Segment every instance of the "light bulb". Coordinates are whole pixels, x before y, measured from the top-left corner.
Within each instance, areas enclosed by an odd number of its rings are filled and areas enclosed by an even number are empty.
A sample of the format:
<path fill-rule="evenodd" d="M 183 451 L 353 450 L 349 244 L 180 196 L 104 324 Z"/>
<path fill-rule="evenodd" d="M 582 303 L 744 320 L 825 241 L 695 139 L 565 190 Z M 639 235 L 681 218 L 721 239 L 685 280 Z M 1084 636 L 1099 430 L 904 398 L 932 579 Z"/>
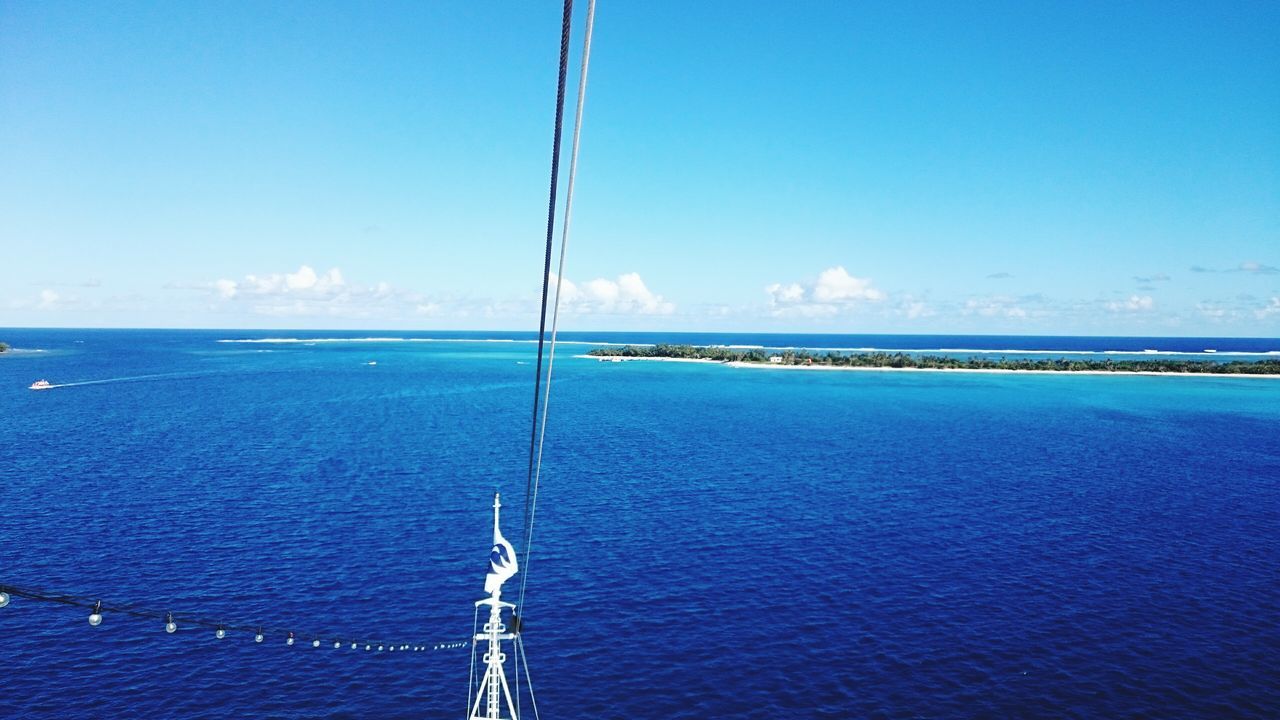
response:
<path fill-rule="evenodd" d="M 350 646 L 350 649 L 357 649 L 357 643 L 353 642 L 352 642 Z"/>
<path fill-rule="evenodd" d="M 94 612 L 89 615 L 88 620 L 89 624 L 96 627 L 101 624 L 102 620 L 102 616 L 99 612 Z"/>
<path fill-rule="evenodd" d="M 264 639 L 263 633 L 259 630 L 259 632 L 255 635 L 254 639 L 255 643 L 262 643 Z"/>
<path fill-rule="evenodd" d="M 168 613 L 166 617 L 165 631 L 170 634 L 174 634 L 177 630 L 177 625 L 174 621 L 172 613 Z"/>
<path fill-rule="evenodd" d="M 384 646 L 383 645 L 379 645 L 377 649 L 379 650 L 377 651 L 382 651 L 384 650 Z"/>
<path fill-rule="evenodd" d="M 312 644 L 313 648 L 319 648 L 321 644 L 320 639 L 315 639 Z"/>
<path fill-rule="evenodd" d="M 371 645 L 366 644 L 365 649 L 366 651 L 370 651 L 371 649 Z"/>
<path fill-rule="evenodd" d="M 391 652 L 393 652 L 397 649 L 394 645 L 389 648 L 390 653 Z"/>
<path fill-rule="evenodd" d="M 6 607 L 10 601 L 10 595 L 5 592 L 0 592 L 0 608 Z"/>
<path fill-rule="evenodd" d="M 226 637 L 226 632 L 224 628 L 220 626 L 217 629 L 215 634 L 218 639 L 222 639 Z"/>
<path fill-rule="evenodd" d="M 290 632 L 287 639 L 287 645 L 292 646 L 295 642 L 294 633 Z"/>
<path fill-rule="evenodd" d="M 337 641 L 335 641 L 333 645 L 334 650 L 335 649 L 340 649 L 341 645 L 341 642 Z"/>

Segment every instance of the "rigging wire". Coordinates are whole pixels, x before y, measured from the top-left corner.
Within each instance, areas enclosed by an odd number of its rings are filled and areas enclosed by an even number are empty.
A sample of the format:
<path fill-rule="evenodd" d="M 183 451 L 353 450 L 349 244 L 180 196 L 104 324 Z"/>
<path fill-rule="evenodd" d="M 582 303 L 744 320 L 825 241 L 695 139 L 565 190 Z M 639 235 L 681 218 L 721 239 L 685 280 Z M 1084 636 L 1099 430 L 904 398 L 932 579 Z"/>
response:
<path fill-rule="evenodd" d="M 319 633 L 294 630 L 260 624 L 210 619 L 204 616 L 168 611 L 159 611 L 128 603 L 109 603 L 101 599 L 74 595 L 0 583 L 0 608 L 7 606 L 13 597 L 91 609 L 90 624 L 96 626 L 100 624 L 104 615 L 116 614 L 164 622 L 166 630 L 171 633 L 180 628 L 195 627 L 215 630 L 215 637 L 222 639 L 230 632 L 252 633 L 255 641 L 261 644 L 267 636 L 284 637 L 289 645 L 293 645 L 297 639 L 310 640 L 312 648 L 331 643 L 335 649 L 347 646 L 356 650 L 362 645 L 366 651 L 381 650 L 417 652 L 452 649 L 465 647 L 466 642 L 424 643 L 420 642 L 406 643 L 372 639 L 359 635 L 341 634 L 328 631 Z"/>
<path fill-rule="evenodd" d="M 532 421 L 529 447 L 528 470 L 525 493 L 524 528 L 529 526 L 530 504 L 529 500 L 534 476 L 535 445 L 539 424 L 539 406 L 547 307 L 549 276 L 551 260 L 557 197 L 565 91 L 572 17 L 573 0 L 564 0 L 563 9 L 556 108 L 554 126 L 550 182 L 543 269 L 537 358 L 535 370 L 535 384 L 533 396 Z"/>
<path fill-rule="evenodd" d="M 515 717 L 519 717 L 522 715 L 520 687 L 519 658 L 520 660 L 519 643 L 513 640 L 512 645 L 515 667 L 514 684 L 515 691 L 514 693 L 515 711 L 516 709 Z M 516 639 L 520 636 L 516 634 Z M 530 684 L 530 692 L 532 688 Z"/>
<path fill-rule="evenodd" d="M 469 675 L 466 697 L 466 716 L 470 717 L 471 705 L 471 695 L 474 684 L 476 661 L 478 618 L 479 606 L 477 603 L 473 616 L 473 630 L 471 634 L 471 649 Z"/>
<path fill-rule="evenodd" d="M 523 644 L 521 636 L 517 636 L 515 642 L 516 646 L 520 649 L 518 656 L 523 663 L 525 672 L 526 682 L 530 697 L 532 707 L 534 712 L 535 720 L 540 720 L 539 712 L 537 707 L 527 663 L 527 655 L 523 650 Z M 519 674 L 519 668 L 517 668 L 517 679 Z"/>
<path fill-rule="evenodd" d="M 554 363 L 562 282 L 571 226 L 573 199 L 579 155 L 581 130 L 585 101 L 596 0 L 589 0 L 577 96 L 570 160 L 569 175 L 565 198 L 565 205 L 553 308 L 546 384 L 541 404 L 542 421 L 540 426 L 534 421 L 537 432 L 536 461 L 532 466 L 532 486 L 526 494 L 526 512 L 524 545 L 525 561 L 522 570 L 518 605 L 522 616 L 525 612 L 525 599 L 532 544 L 532 537 L 545 440 L 547 414 L 551 395 L 551 382 Z"/>

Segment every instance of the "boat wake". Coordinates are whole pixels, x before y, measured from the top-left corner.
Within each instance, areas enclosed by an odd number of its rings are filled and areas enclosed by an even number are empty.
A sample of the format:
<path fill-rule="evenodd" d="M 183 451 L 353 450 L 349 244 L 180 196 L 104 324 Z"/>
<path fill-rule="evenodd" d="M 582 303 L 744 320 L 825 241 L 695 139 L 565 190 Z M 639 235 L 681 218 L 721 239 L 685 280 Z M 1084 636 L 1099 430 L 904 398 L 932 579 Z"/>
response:
<path fill-rule="evenodd" d="M 34 387 L 30 389 L 47 390 L 105 384 L 139 382 L 162 379 L 194 378 L 208 375 L 211 373 L 184 372 L 186 373 L 167 373 L 132 376 L 82 381 L 66 383 L 47 383 L 38 388 Z"/>

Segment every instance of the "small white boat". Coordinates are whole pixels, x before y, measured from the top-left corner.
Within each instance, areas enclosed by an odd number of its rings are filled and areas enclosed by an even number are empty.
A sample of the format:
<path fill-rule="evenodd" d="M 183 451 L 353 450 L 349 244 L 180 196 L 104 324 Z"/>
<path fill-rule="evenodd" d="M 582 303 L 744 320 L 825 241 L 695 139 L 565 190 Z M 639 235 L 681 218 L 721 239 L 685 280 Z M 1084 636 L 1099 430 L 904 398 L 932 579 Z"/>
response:
<path fill-rule="evenodd" d="M 377 361 L 369 361 L 365 363 L 365 365 L 370 366 L 375 366 L 377 365 Z"/>
<path fill-rule="evenodd" d="M 30 390 L 44 390 L 49 389 L 53 387 L 47 380 L 42 379 L 35 382 L 31 385 L 29 387 Z"/>
<path fill-rule="evenodd" d="M 1205 354 L 1206 353 L 1215 353 L 1218 351 L 1215 349 L 1204 349 Z"/>

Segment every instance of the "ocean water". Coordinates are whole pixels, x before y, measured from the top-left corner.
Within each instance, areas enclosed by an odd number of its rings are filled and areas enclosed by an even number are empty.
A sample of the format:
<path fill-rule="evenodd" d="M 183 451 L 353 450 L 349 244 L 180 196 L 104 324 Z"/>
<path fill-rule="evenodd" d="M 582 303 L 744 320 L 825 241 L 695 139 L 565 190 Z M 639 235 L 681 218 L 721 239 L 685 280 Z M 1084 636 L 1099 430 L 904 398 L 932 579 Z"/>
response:
<path fill-rule="evenodd" d="M 603 363 L 572 357 L 584 346 L 566 345 L 558 356 L 523 632 L 539 710 L 547 718 L 915 718 L 1278 717 L 1280 704 L 1280 380 L 1259 378 L 803 372 L 678 363 Z M 299 644 L 186 627 L 169 636 L 158 622 L 111 613 L 94 629 L 82 609 L 16 598 L 0 612 L 0 713 L 15 718 L 457 718 L 465 712 L 469 649 L 390 654 L 310 646 L 310 638 L 372 638 L 432 644 L 467 640 L 488 561 L 491 493 L 503 492 L 507 536 L 516 539 L 523 507 L 534 349 L 527 334 L 8 330 L 0 338 L 22 350 L 0 357 L 0 581 L 243 624 L 298 630 Z M 575 340 L 980 351 L 1274 352 L 1280 341 L 1215 339 L 596 335 L 569 335 Z M 360 336 L 446 339 L 450 342 L 352 341 Z M 39 377 L 64 386 L 46 392 L 25 389 Z M 218 342 L 273 337 L 297 342 Z"/>

